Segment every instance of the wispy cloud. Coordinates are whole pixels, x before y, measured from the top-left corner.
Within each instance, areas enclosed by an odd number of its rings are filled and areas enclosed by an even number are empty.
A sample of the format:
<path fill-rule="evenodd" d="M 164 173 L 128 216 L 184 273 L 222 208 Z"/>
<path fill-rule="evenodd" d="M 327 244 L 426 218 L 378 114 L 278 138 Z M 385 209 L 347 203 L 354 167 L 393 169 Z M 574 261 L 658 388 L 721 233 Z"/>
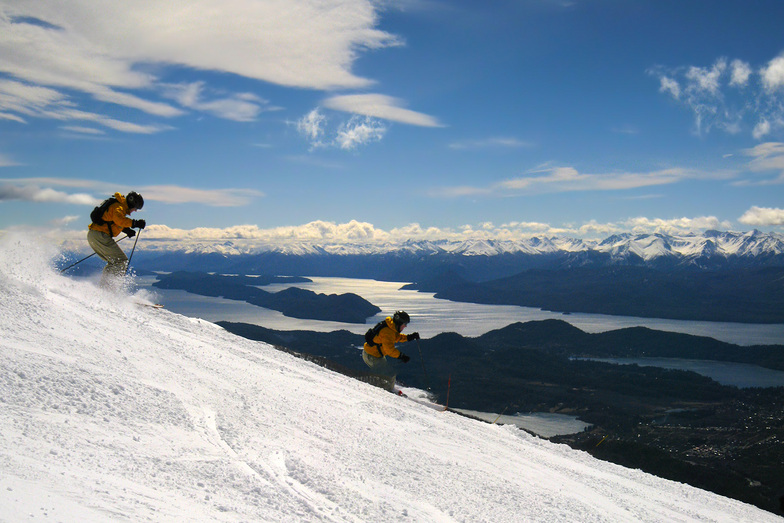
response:
<path fill-rule="evenodd" d="M 374 81 L 354 74 L 351 67 L 362 52 L 403 44 L 399 37 L 378 29 L 377 4 L 363 0 L 316 2 L 301 0 L 234 0 L 229 9 L 222 0 L 205 0 L 195 4 L 188 0 L 95 3 L 90 0 L 72 0 L 66 10 L 58 0 L 40 0 L 28 3 L 0 2 L 0 72 L 12 79 L 0 83 L 0 118 L 21 121 L 31 118 L 90 120 L 123 132 L 158 132 L 160 125 L 120 123 L 108 115 L 95 115 L 80 109 L 80 94 L 156 117 L 172 118 L 193 110 L 239 121 L 253 120 L 260 111 L 271 109 L 267 102 L 253 93 L 229 93 L 207 98 L 204 81 L 184 87 L 172 98 L 172 86 L 160 80 L 166 67 L 177 66 L 194 71 L 219 71 L 284 86 L 324 90 L 368 88 Z"/>
<path fill-rule="evenodd" d="M 756 139 L 761 139 L 778 129 L 784 129 L 784 53 L 757 68 L 744 61 L 737 59 L 718 58 L 712 66 L 683 66 L 674 68 L 654 67 L 648 72 L 659 79 L 660 91 L 692 111 L 695 119 L 695 131 L 699 134 L 710 133 L 715 127 L 732 134 L 748 132 Z"/>
<path fill-rule="evenodd" d="M 323 101 L 323 106 L 330 109 L 417 126 L 430 127 L 441 127 L 437 119 L 431 116 L 404 108 L 402 100 L 390 96 L 379 94 L 358 94 L 331 97 Z"/>
<path fill-rule="evenodd" d="M 684 168 L 673 168 L 647 172 L 617 172 L 588 174 L 582 173 L 573 167 L 551 167 L 547 166 L 529 171 L 521 176 L 494 183 L 484 187 L 442 187 L 431 190 L 429 195 L 437 197 L 452 197 L 486 195 L 491 196 L 508 196 L 530 194 L 589 191 L 617 191 L 672 184 L 689 179 L 731 179 L 737 174 L 729 171 L 714 171 L 710 172 Z"/>
<path fill-rule="evenodd" d="M 387 129 L 379 120 L 369 117 L 354 116 L 338 123 L 336 127 L 331 124 L 330 119 L 317 108 L 293 123 L 300 135 L 310 143 L 311 149 L 328 148 L 339 148 L 343 150 L 354 150 L 359 147 L 374 142 L 380 141 L 386 133 Z"/>
<path fill-rule="evenodd" d="M 7 184 L 0 184 L 0 202 L 14 200 L 42 203 L 64 203 L 80 205 L 96 205 L 99 201 L 91 195 L 82 193 L 70 194 L 50 188 L 31 185 L 27 185 L 19 186 Z"/>
<path fill-rule="evenodd" d="M 267 100 L 263 99 L 252 93 L 235 93 L 209 99 L 205 97 L 206 86 L 204 82 L 192 82 L 194 83 L 176 85 L 170 84 L 164 86 L 163 91 L 165 96 L 177 101 L 181 106 L 217 116 L 225 119 L 237 121 L 254 121 L 260 112 L 280 110 L 280 107 L 271 106 Z"/>
<path fill-rule="evenodd" d="M 196 203 L 216 207 L 236 207 L 248 205 L 254 200 L 265 196 L 263 192 L 251 189 L 196 189 L 179 186 L 167 185 L 160 185 L 156 186 L 146 186 L 136 189 L 147 199 L 168 203 L 180 204 L 189 203 Z"/>
<path fill-rule="evenodd" d="M 353 117 L 349 121 L 342 124 L 337 133 L 336 142 L 341 149 L 346 150 L 353 150 L 359 146 L 378 141 L 382 139 L 385 134 L 387 129 L 379 121 L 369 117 Z"/>
<path fill-rule="evenodd" d="M 97 136 L 107 134 L 103 131 L 92 127 L 88 127 L 71 125 L 69 126 L 63 126 L 62 129 L 69 132 L 79 134 Z"/>
<path fill-rule="evenodd" d="M 117 191 L 124 193 L 131 189 L 106 182 L 90 180 L 46 178 L 0 179 L 0 201 L 17 200 L 39 203 L 64 203 L 93 206 L 99 203 L 109 195 Z M 132 187 L 142 194 L 146 201 L 156 201 L 175 204 L 195 203 L 216 207 L 235 207 L 248 205 L 258 198 L 265 197 L 263 192 L 251 189 L 218 188 L 214 189 L 196 189 L 187 187 L 168 185 Z M 89 192 L 70 193 L 60 189 L 82 189 Z"/>
<path fill-rule="evenodd" d="M 75 101 L 61 92 L 50 88 L 31 85 L 17 81 L 0 79 L 0 110 L 7 115 L 6 119 L 26 123 L 31 118 L 38 118 L 65 121 L 92 122 L 118 131 L 141 134 L 150 134 L 159 132 L 172 128 L 166 125 L 152 124 L 139 124 L 120 120 L 92 112 L 79 110 Z"/>
<path fill-rule="evenodd" d="M 15 166 L 19 164 L 13 160 L 10 156 L 0 153 L 0 167 L 6 167 Z"/>
<path fill-rule="evenodd" d="M 505 137 L 499 136 L 487 138 L 464 140 L 450 143 L 448 147 L 455 150 L 474 150 L 497 149 L 516 149 L 533 147 L 532 143 L 524 141 L 514 137 Z"/>
<path fill-rule="evenodd" d="M 762 173 L 767 173 L 772 172 L 774 176 L 766 179 L 753 181 L 751 180 L 743 180 L 737 183 L 740 185 L 763 185 L 784 184 L 784 143 L 776 142 L 762 143 L 750 149 L 742 151 L 743 154 L 752 158 L 747 167 L 753 172 Z"/>

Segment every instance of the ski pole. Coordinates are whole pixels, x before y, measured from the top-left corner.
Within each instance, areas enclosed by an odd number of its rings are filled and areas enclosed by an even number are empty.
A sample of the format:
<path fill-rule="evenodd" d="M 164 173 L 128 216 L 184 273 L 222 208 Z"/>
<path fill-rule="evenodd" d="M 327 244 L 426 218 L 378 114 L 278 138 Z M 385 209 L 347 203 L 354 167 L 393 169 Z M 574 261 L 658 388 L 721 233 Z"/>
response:
<path fill-rule="evenodd" d="M 136 236 L 133 247 L 126 266 L 126 270 L 125 274 L 127 275 L 128 272 L 130 267 L 131 260 L 133 256 L 136 246 L 137 243 L 142 229 L 140 229 Z"/>
<path fill-rule="evenodd" d="M 60 270 L 60 274 L 80 263 L 88 259 L 98 253 L 93 252 L 93 253 L 82 259 L 72 264 L 67 267 Z M 129 237 L 127 236 L 126 236 L 116 241 L 119 242 Z"/>
<path fill-rule="evenodd" d="M 431 389 L 429 379 L 425 369 L 420 342 L 419 344 L 419 340 L 417 337 L 417 344 L 420 355 L 420 360 L 423 370 L 424 376 L 426 381 L 427 389 L 429 392 Z"/>

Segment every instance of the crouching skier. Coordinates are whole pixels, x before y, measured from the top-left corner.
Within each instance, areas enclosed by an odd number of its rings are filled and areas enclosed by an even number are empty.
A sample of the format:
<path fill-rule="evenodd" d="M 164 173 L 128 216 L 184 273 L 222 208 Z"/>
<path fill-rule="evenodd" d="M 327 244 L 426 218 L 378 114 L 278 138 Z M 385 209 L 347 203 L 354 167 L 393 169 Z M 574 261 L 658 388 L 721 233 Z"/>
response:
<path fill-rule="evenodd" d="M 411 359 L 395 347 L 396 343 L 421 339 L 418 332 L 414 332 L 408 335 L 402 334 L 402 330 L 410 323 L 410 316 L 405 311 L 396 311 L 393 316 L 387 318 L 368 331 L 365 335 L 366 339 L 363 352 L 363 360 L 373 372 L 386 378 L 385 388 L 392 392 L 396 376 L 396 370 L 387 360 L 387 356 L 398 359 L 405 364 Z"/>
<path fill-rule="evenodd" d="M 133 237 L 136 233 L 132 228 L 144 229 L 146 225 L 145 220 L 133 220 L 127 217 L 132 213 L 143 208 L 144 201 L 141 195 L 135 192 L 130 192 L 124 197 L 118 192 L 93 210 L 87 238 L 90 246 L 100 258 L 107 262 L 102 274 L 101 287 L 116 287 L 122 279 L 126 272 L 128 260 L 126 255 L 113 239 L 122 232 L 129 237 Z"/>

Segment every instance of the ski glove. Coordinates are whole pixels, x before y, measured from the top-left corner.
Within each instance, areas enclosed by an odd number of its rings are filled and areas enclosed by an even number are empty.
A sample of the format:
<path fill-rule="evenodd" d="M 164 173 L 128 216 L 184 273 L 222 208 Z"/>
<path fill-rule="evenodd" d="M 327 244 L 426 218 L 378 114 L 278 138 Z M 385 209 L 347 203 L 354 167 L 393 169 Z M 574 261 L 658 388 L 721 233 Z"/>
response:
<path fill-rule="evenodd" d="M 410 357 L 402 353 L 401 354 L 399 357 L 400 360 L 404 363 L 406 363 L 410 361 Z"/>
<path fill-rule="evenodd" d="M 408 341 L 415 340 L 419 340 L 420 338 L 420 336 L 418 332 L 414 332 L 412 333 L 407 335 L 407 337 Z"/>
<path fill-rule="evenodd" d="M 126 228 L 121 231 L 124 233 L 130 238 L 134 237 L 136 234 L 136 232 L 132 229 L 130 228 Z"/>
<path fill-rule="evenodd" d="M 146 221 L 143 219 L 139 219 L 141 220 L 132 220 L 132 227 L 137 228 L 144 229 L 146 225 Z"/>

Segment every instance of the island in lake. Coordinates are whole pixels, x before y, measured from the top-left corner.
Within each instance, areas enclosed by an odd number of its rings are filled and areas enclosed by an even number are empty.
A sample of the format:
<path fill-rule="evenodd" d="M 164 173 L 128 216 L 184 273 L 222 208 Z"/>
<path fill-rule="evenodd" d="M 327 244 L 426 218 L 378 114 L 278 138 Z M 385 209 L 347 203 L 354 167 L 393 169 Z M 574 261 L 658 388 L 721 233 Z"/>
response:
<path fill-rule="evenodd" d="M 197 272 L 178 271 L 167 275 L 160 275 L 153 286 L 158 288 L 183 290 L 195 294 L 242 301 L 265 308 L 278 311 L 287 316 L 296 318 L 351 323 L 365 323 L 366 319 L 377 314 L 381 309 L 354 293 L 336 294 L 328 295 L 293 287 L 277 292 L 267 292 L 257 287 L 274 283 L 311 281 L 306 278 L 292 278 L 268 276 L 221 275 Z"/>

